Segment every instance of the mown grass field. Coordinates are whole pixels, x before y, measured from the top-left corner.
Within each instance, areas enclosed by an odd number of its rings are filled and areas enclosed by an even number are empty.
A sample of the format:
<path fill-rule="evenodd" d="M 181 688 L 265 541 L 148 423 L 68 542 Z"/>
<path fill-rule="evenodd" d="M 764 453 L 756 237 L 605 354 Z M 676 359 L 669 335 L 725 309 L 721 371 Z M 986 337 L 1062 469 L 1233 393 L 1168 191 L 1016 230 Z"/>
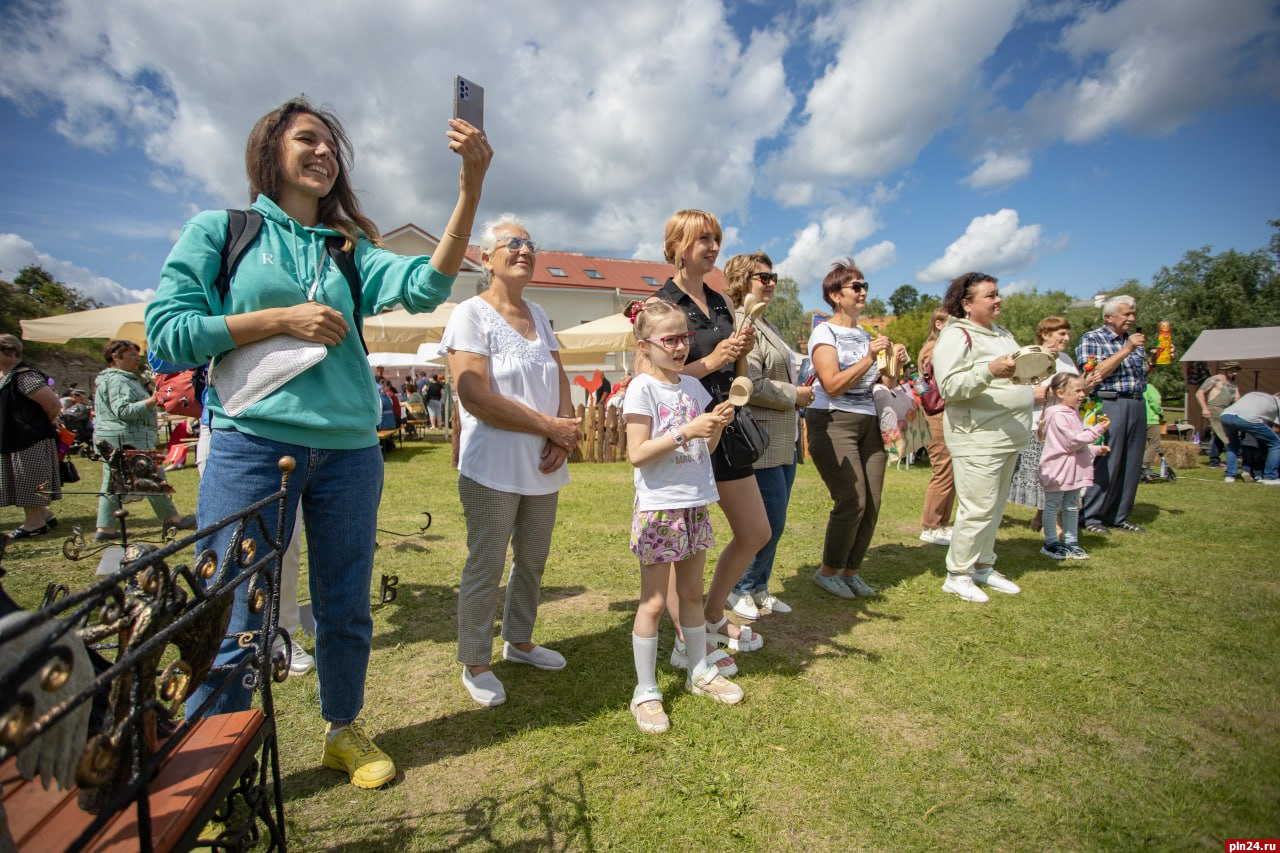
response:
<path fill-rule="evenodd" d="M 812 584 L 829 498 L 810 464 L 801 467 L 772 586 L 795 614 L 760 620 L 764 649 L 738 656 L 746 701 L 733 708 L 685 695 L 682 674 L 665 666 L 673 629 L 663 625 L 659 674 L 673 728 L 663 737 L 639 734 L 626 708 L 634 681 L 629 636 L 638 582 L 627 544 L 632 490 L 628 465 L 576 465 L 562 499 L 536 639 L 564 653 L 570 665 L 558 674 L 497 662 L 509 701 L 496 709 L 479 708 L 465 694 L 454 658 L 456 591 L 465 548 L 465 528 L 445 444 L 411 443 L 389 455 L 381 528 L 412 533 L 429 510 L 435 524 L 422 536 L 381 535 L 375 574 L 399 576 L 399 598 L 375 611 L 375 637 L 364 719 L 402 771 L 393 787 L 365 793 L 319 765 L 321 731 L 314 673 L 276 687 L 290 846 L 301 850 L 826 850 L 887 849 L 1115 850 L 1222 849 L 1223 839 L 1280 836 L 1280 585 L 1277 546 L 1280 489 L 1222 484 L 1220 471 L 1186 471 L 1175 484 L 1143 485 L 1135 518 L 1149 533 L 1083 540 L 1094 559 L 1065 565 L 1040 557 L 1027 510 L 1012 508 L 1000 537 L 1000 569 L 1023 586 L 1024 594 L 974 606 L 941 593 L 944 549 L 916 540 L 927 468 L 890 471 L 880 525 L 864 574 L 883 597 L 855 602 L 834 599 Z M 49 580 L 83 586 L 92 569 L 61 560 L 58 541 L 46 538 L 14 544 L 4 584 L 24 605 L 34 605 Z M 93 499 L 74 495 L 57 506 L 63 521 L 92 526 Z M 180 508 L 194 510 L 195 473 L 175 472 Z M 136 506 L 142 533 L 158 528 L 143 504 Z M 11 528 L 22 516 L 8 507 L 0 517 Z"/>

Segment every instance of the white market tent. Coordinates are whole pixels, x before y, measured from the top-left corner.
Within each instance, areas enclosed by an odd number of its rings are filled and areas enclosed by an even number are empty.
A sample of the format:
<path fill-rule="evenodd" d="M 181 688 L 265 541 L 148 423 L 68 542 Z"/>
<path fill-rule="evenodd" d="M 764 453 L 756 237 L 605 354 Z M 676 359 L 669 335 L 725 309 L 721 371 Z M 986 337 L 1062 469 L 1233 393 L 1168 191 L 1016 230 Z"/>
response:
<path fill-rule="evenodd" d="M 1280 390 L 1280 327 L 1260 327 L 1253 328 L 1204 330 L 1180 358 L 1181 362 L 1206 362 L 1213 373 L 1218 373 L 1222 362 L 1232 360 L 1241 363 L 1241 370 L 1236 382 L 1242 394 L 1252 391 L 1274 393 Z M 1195 388 L 1187 388 L 1187 418 L 1203 432 L 1204 425 L 1194 398 Z"/>
<path fill-rule="evenodd" d="M 556 333 L 562 348 L 562 354 L 584 355 L 589 354 L 606 354 L 616 352 L 634 352 L 635 343 L 633 325 L 624 313 L 618 313 L 585 323 Z"/>
<path fill-rule="evenodd" d="M 456 304 L 451 302 L 440 303 L 434 311 L 427 313 L 411 314 L 403 309 L 399 309 L 363 319 L 363 331 L 366 344 L 370 352 L 406 352 L 426 343 L 437 344 L 441 341 L 446 324 Z"/>

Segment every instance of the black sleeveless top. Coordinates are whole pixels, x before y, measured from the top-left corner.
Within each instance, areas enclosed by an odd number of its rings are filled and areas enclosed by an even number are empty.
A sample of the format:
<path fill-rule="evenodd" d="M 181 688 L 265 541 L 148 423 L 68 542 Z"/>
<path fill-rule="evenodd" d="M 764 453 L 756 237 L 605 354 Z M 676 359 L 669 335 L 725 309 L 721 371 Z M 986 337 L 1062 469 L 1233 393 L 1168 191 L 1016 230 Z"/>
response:
<path fill-rule="evenodd" d="M 709 355 L 721 341 L 729 337 L 734 331 L 734 314 L 722 295 L 703 283 L 703 295 L 711 316 L 704 315 L 691 298 L 680 289 L 670 277 L 654 295 L 663 300 L 679 305 L 686 312 L 690 339 L 690 348 L 687 361 L 693 361 Z M 710 373 L 699 380 L 717 403 L 726 398 L 735 374 L 733 361 Z"/>

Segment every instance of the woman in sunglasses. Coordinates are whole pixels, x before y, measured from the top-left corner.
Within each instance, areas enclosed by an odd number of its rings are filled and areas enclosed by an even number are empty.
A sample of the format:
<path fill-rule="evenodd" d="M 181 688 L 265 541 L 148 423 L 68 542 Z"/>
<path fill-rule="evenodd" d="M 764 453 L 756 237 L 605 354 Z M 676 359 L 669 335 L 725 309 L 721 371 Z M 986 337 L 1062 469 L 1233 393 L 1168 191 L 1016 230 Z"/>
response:
<path fill-rule="evenodd" d="M 734 315 L 724 297 L 704 282 L 714 270 L 723 232 L 714 214 L 700 210 L 681 210 L 670 218 L 664 230 L 664 255 L 675 271 L 653 298 L 673 302 L 685 312 L 690 338 L 683 374 L 700 380 L 716 404 L 725 400 L 734 377 L 735 360 L 750 351 L 755 339 L 751 328 L 735 331 Z M 705 598 L 706 636 L 710 652 L 723 645 L 736 652 L 751 652 L 763 646 L 763 638 L 748 627 L 731 623 L 724 611 L 727 598 L 756 553 L 768 543 L 770 535 L 769 521 L 751 463 L 734 464 L 726 452 L 726 442 L 720 442 L 711 457 L 720 506 L 733 533 L 720 555 Z M 711 655 L 723 675 L 730 676 L 738 671 L 732 658 L 722 653 Z M 687 655 L 679 632 L 671 663 L 682 668 L 696 655 Z M 673 621 L 679 626 L 678 597 L 673 574 L 667 602 Z"/>
<path fill-rule="evenodd" d="M 484 228 L 479 247 L 489 286 L 482 293 L 459 304 L 451 316 L 442 339 L 459 398 L 460 447 L 458 489 L 467 524 L 468 555 L 462 573 L 458 606 L 458 660 L 462 665 L 462 683 L 480 705 L 495 706 L 506 701 L 505 688 L 491 667 L 495 610 L 509 545 L 513 554 L 502 627 L 504 661 L 558 671 L 567 665 L 563 655 L 531 642 L 556 516 L 558 493 L 569 480 L 565 461 L 581 440 L 580 419 L 573 416 L 569 382 L 558 355 L 559 345 L 543 308 L 521 297 L 534 272 L 538 247 L 516 217 L 506 213 Z"/>
<path fill-rule="evenodd" d="M 756 553 L 727 600 L 732 611 L 743 619 L 754 620 L 763 615 L 790 613 L 792 609 L 768 590 L 778 543 L 785 527 L 788 505 L 796 472 L 797 408 L 807 407 L 815 398 L 811 385 L 797 385 L 797 358 L 776 327 L 763 316 L 756 323 L 756 343 L 746 359 L 753 390 L 749 402 L 752 415 L 770 436 L 769 444 L 761 458 L 754 464 L 755 477 L 767 514 L 772 535 L 767 544 Z M 773 301 L 778 279 L 769 256 L 761 250 L 753 253 L 736 255 L 725 263 L 726 293 L 737 308 L 741 324 L 743 301 L 751 293 L 759 303 L 767 305 Z"/>
<path fill-rule="evenodd" d="M 868 286 L 864 275 L 849 258 L 835 263 L 823 282 L 823 298 L 834 311 L 828 321 L 815 328 L 809 339 L 808 350 L 817 377 L 814 400 L 805 411 L 810 453 L 834 503 L 828 519 L 821 562 L 813 581 L 824 590 L 840 598 L 871 597 L 878 593 L 859 574 L 877 524 L 886 465 L 886 455 L 872 391 L 880 375 L 875 364 L 878 354 L 893 346 L 887 337 L 869 332 L 857 324 L 861 311 L 865 308 Z M 905 345 L 894 345 L 894 356 L 905 363 L 908 358 Z"/>

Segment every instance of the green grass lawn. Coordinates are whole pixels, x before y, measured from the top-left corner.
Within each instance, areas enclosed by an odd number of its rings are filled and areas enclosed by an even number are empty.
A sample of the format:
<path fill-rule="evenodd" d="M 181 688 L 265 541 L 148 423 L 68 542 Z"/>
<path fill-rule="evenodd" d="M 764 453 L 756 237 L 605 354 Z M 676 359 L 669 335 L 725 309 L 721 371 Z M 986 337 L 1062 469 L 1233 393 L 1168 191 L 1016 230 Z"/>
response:
<path fill-rule="evenodd" d="M 424 536 L 381 535 L 375 573 L 399 576 L 399 598 L 375 611 L 375 633 L 364 720 L 402 771 L 393 787 L 365 793 L 319 765 L 322 732 L 314 673 L 276 687 L 290 846 L 300 850 L 785 849 L 1222 850 L 1223 839 L 1280 836 L 1280 588 L 1276 533 L 1280 489 L 1221 484 L 1221 471 L 1184 471 L 1177 483 L 1141 486 L 1135 518 L 1149 533 L 1084 539 L 1093 560 L 1060 564 L 1040 556 L 1028 509 L 1012 508 L 999 540 L 1000 569 L 1025 590 L 978 606 L 941 593 L 944 549 L 917 541 L 927 467 L 889 472 L 880 524 L 864 575 L 884 596 L 855 602 L 834 599 L 812 584 L 829 500 L 811 464 L 800 470 L 772 587 L 796 612 L 756 623 L 767 642 L 759 652 L 738 655 L 746 700 L 731 708 L 686 695 L 682 674 L 666 666 L 673 629 L 663 625 L 659 674 L 673 728 L 662 737 L 638 733 L 626 707 L 634 684 L 629 629 L 638 588 L 637 565 L 627 547 L 632 491 L 629 465 L 576 465 L 562 499 L 536 639 L 564 653 L 570 664 L 558 674 L 497 662 L 509 701 L 490 710 L 470 702 L 454 660 L 456 590 L 465 550 L 464 524 L 445 444 L 410 443 L 388 456 L 381 528 L 412 533 L 429 510 L 435 522 Z M 20 541 L 10 550 L 6 586 L 23 604 L 34 605 L 49 580 L 83 586 L 93 570 L 61 559 L 57 540 Z M 92 527 L 93 500 L 73 495 L 57 506 L 63 520 Z M 175 472 L 180 509 L 194 509 L 195 472 Z M 143 534 L 158 529 L 145 504 L 133 504 Z M 14 527 L 21 513 L 8 507 L 0 518 Z M 97 482 L 96 465 L 83 463 L 85 481 Z M 717 536 L 729 532 L 717 513 Z"/>

